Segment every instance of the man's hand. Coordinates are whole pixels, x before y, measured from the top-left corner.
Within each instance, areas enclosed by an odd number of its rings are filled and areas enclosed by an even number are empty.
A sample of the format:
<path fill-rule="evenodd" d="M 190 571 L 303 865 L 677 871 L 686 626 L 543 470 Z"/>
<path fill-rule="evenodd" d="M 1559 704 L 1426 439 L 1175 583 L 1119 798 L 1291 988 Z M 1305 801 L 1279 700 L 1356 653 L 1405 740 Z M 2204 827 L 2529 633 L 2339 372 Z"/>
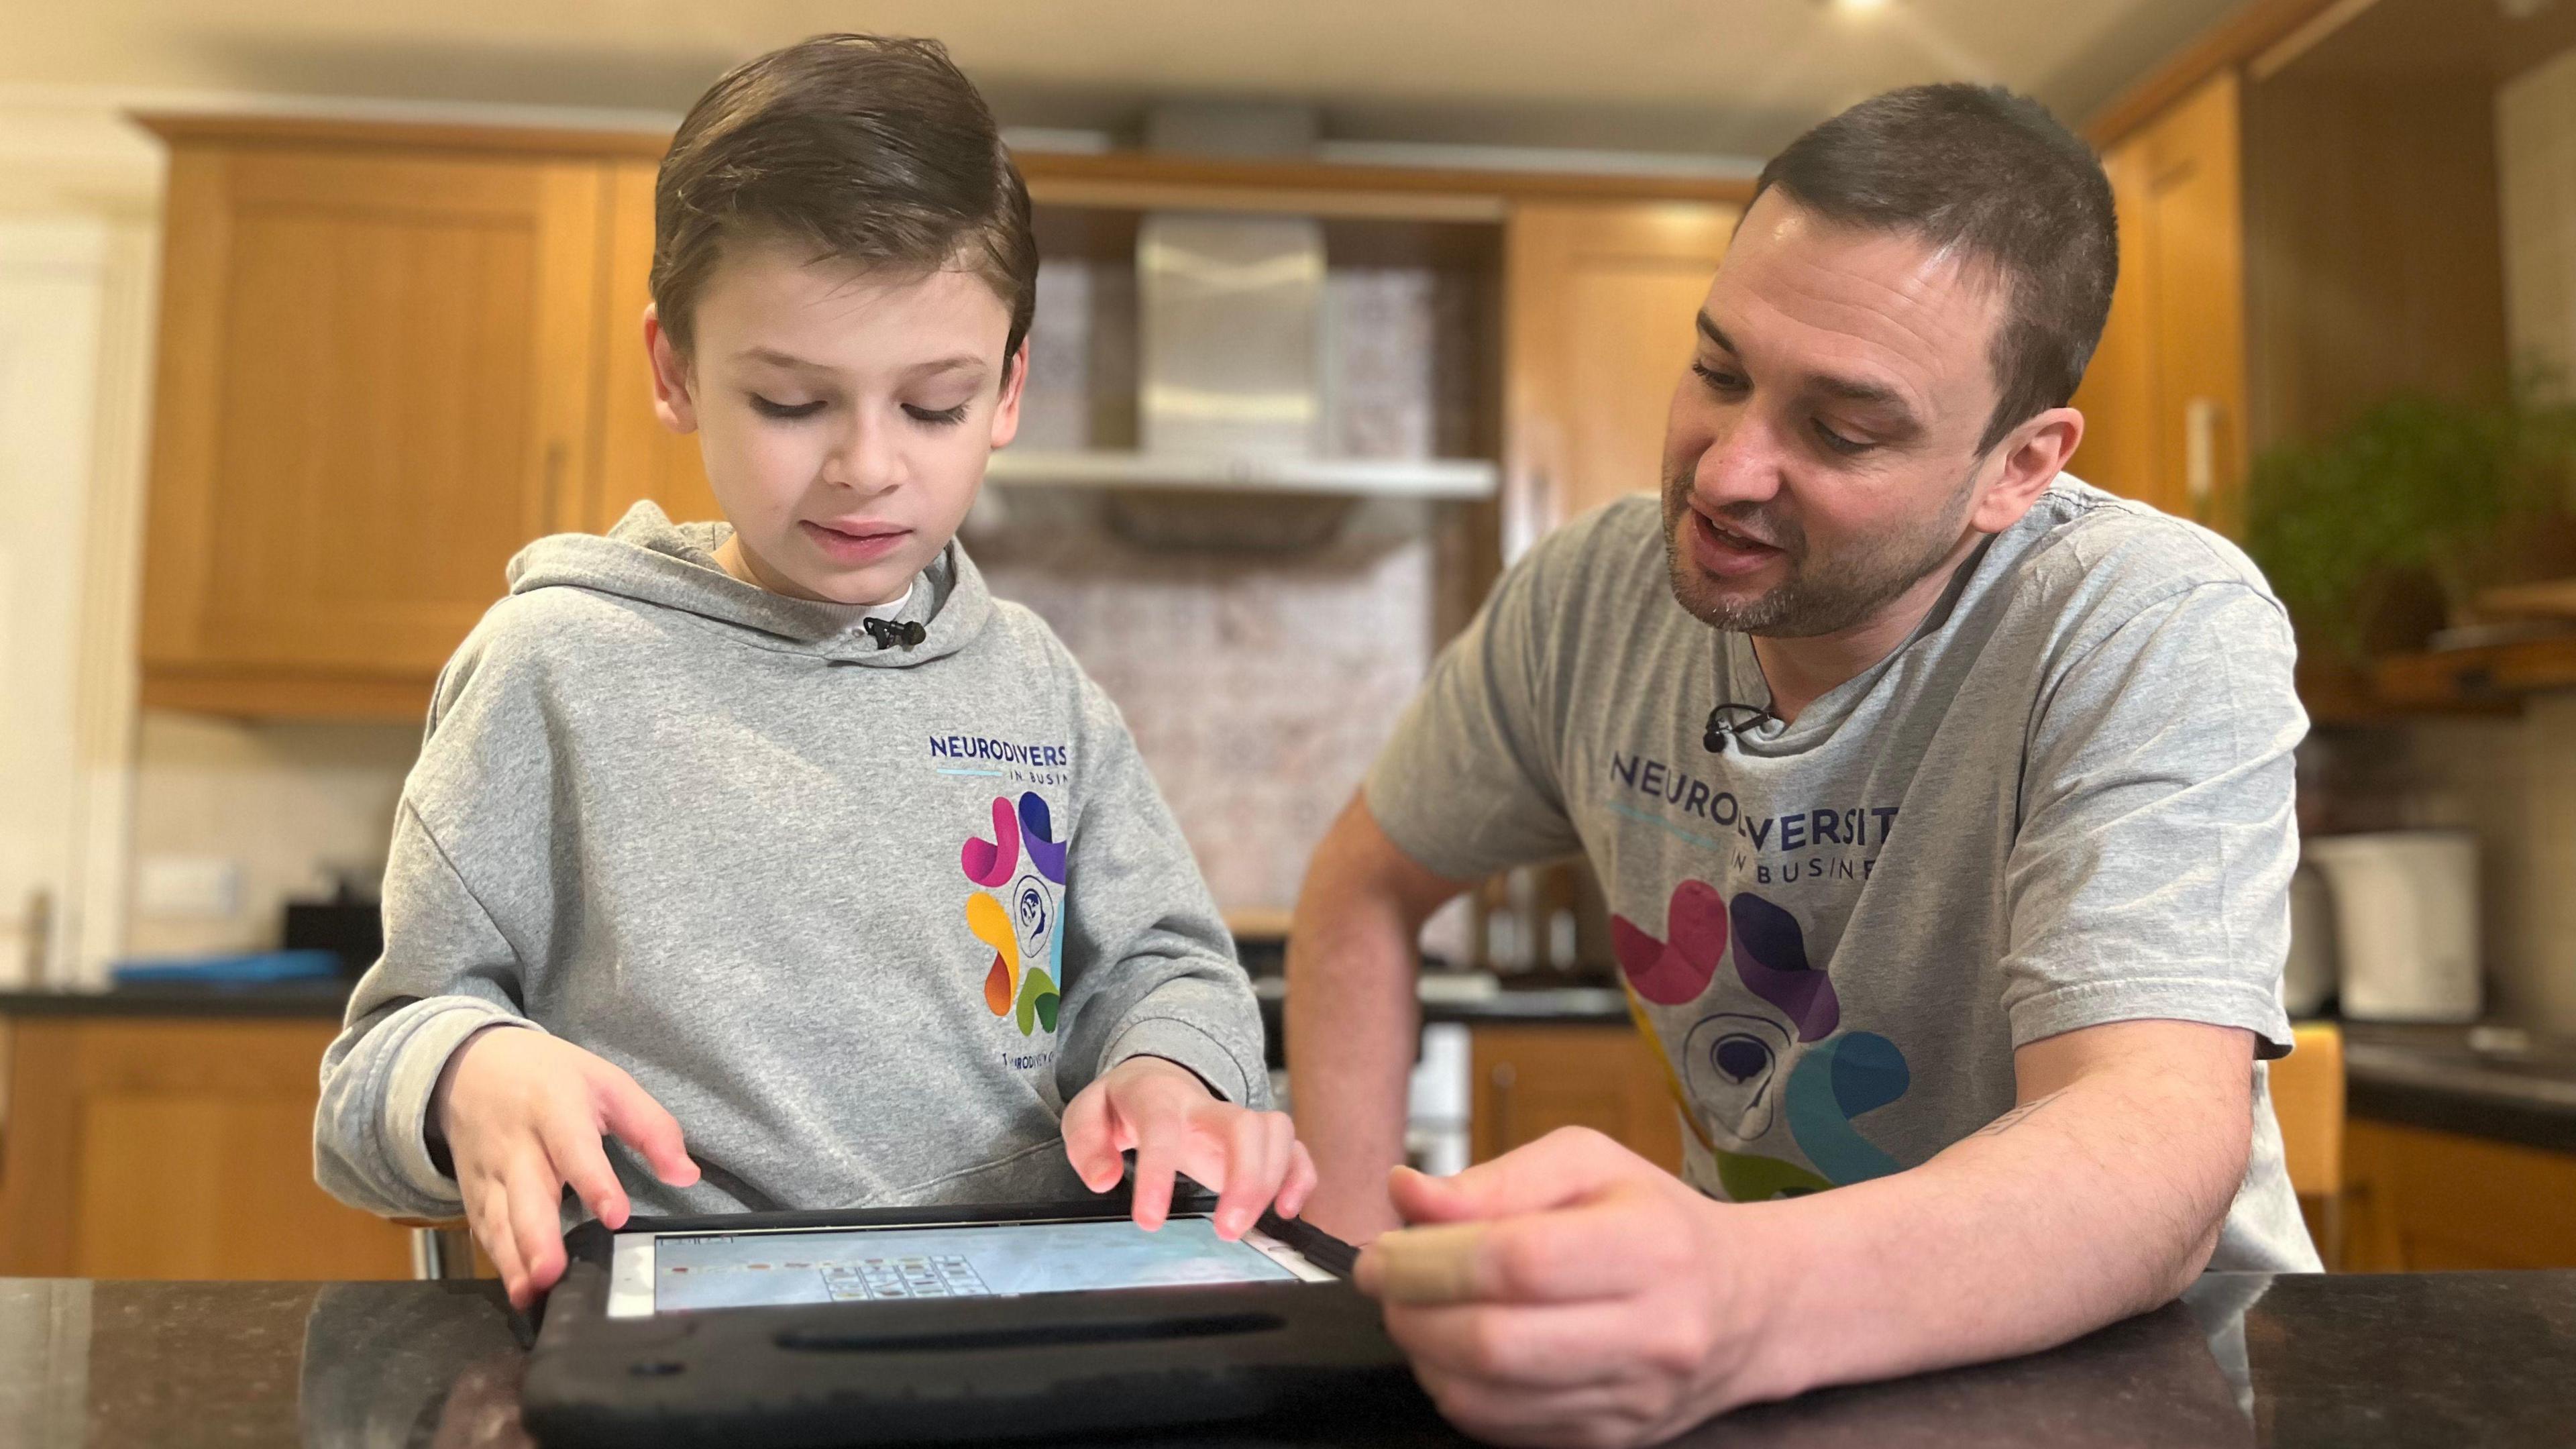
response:
<path fill-rule="evenodd" d="M 1069 1162 L 1091 1191 L 1114 1189 L 1123 1174 L 1122 1152 L 1137 1153 L 1131 1203 L 1134 1222 L 1150 1232 L 1167 1219 L 1177 1171 L 1219 1192 L 1213 1223 L 1220 1238 L 1239 1239 L 1274 1202 L 1280 1217 L 1297 1217 L 1315 1184 L 1315 1167 L 1285 1113 L 1253 1111 L 1216 1099 L 1195 1074 L 1165 1059 L 1138 1056 L 1124 1061 L 1086 1087 L 1065 1110 L 1062 1127 Z"/>
<path fill-rule="evenodd" d="M 1753 1350 L 1762 1341 L 1762 1309 L 1731 1269 L 1746 1247 L 1726 1232 L 1728 1205 L 1714 1203 L 1598 1132 L 1569 1127 L 1452 1178 L 1434 1178 L 1400 1167 L 1390 1177 L 1390 1194 L 1411 1226 L 1377 1238 L 1357 1259 L 1357 1284 L 1384 1304 L 1388 1332 L 1411 1358 L 1416 1376 L 1444 1414 L 1462 1430 L 1495 1443 L 1611 1448 L 1660 1442 L 1733 1405 L 1768 1396 L 1751 1382 Z"/>
<path fill-rule="evenodd" d="M 640 1153 L 662 1183 L 683 1187 L 699 1180 L 676 1120 L 625 1072 L 588 1051 L 538 1031 L 502 1026 L 483 1029 L 449 1056 L 428 1109 L 448 1144 L 472 1232 L 499 1271 L 513 1307 L 526 1308 L 557 1281 L 565 1267 L 559 1212 L 563 1187 L 571 1186 L 591 1213 L 613 1231 L 628 1220 L 630 1204 L 603 1149 L 603 1134 L 612 1133 Z"/>

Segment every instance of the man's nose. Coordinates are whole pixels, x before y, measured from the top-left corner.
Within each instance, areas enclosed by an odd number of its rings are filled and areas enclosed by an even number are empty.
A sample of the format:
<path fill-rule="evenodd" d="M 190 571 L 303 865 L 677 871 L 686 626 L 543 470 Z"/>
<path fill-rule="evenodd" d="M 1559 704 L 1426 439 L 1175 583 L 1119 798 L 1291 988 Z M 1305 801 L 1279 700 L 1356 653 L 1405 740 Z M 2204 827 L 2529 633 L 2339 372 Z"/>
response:
<path fill-rule="evenodd" d="M 1732 419 L 1700 455 L 1692 479 L 1694 497 L 1706 507 L 1722 507 L 1730 504 L 1767 502 L 1780 491 L 1782 452 L 1774 425 L 1756 413 L 1748 411 Z"/>

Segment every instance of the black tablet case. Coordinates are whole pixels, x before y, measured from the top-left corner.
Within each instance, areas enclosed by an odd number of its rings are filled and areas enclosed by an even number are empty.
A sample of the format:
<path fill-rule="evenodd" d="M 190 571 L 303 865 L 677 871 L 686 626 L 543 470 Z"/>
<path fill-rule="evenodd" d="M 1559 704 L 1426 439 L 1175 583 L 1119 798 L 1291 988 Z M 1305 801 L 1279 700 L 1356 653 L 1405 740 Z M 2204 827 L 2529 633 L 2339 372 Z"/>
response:
<path fill-rule="evenodd" d="M 1428 1417 L 1429 1411 L 1372 1303 L 1345 1282 L 1212 1285 L 1126 1291 L 735 1309 L 614 1321 L 604 1316 L 612 1235 L 594 1221 L 568 1234 L 569 1269 L 550 1297 L 522 1392 L 525 1424 L 547 1446 L 723 1445 L 735 1449 L 1035 1438 L 1268 1417 L 1290 1420 Z M 703 1232 L 1092 1218 L 1125 1212 L 1123 1194 L 1080 1203 L 633 1219 L 628 1231 Z M 1305 1224 L 1264 1215 L 1259 1227 L 1345 1280 L 1355 1250 Z"/>

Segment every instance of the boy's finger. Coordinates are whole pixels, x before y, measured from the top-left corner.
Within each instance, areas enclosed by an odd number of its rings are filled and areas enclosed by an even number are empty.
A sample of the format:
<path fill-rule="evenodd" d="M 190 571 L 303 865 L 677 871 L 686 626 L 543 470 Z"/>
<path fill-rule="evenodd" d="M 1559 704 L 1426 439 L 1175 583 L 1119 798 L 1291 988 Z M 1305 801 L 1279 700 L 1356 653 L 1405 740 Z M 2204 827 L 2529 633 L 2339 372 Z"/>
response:
<path fill-rule="evenodd" d="M 556 1173 L 573 1189 L 590 1213 L 612 1231 L 623 1227 L 631 1212 L 631 1205 L 603 1149 L 602 1140 L 581 1121 L 548 1120 L 543 1131 L 544 1144 Z"/>
<path fill-rule="evenodd" d="M 509 1177 L 508 1203 L 530 1300 L 553 1285 L 563 1268 L 560 1217 L 561 1184 L 542 1163 L 528 1162 Z"/>
<path fill-rule="evenodd" d="M 497 1177 L 487 1181 L 476 1194 L 476 1205 L 469 1212 L 469 1225 L 496 1269 L 514 1306 L 524 1306 L 525 1272 L 518 1253 L 510 1214 L 506 1187 Z"/>
<path fill-rule="evenodd" d="M 1291 1139 L 1291 1165 L 1281 1190 L 1275 1209 L 1280 1217 L 1292 1219 L 1300 1216 L 1319 1179 L 1309 1151 L 1303 1143 Z"/>
<path fill-rule="evenodd" d="M 1174 1190 L 1175 1165 L 1169 1150 L 1156 1141 L 1148 1140 L 1139 1144 L 1131 1191 L 1131 1213 L 1134 1223 L 1148 1231 L 1158 1230 L 1167 1219 Z"/>
<path fill-rule="evenodd" d="M 699 1180 L 699 1169 L 686 1152 L 683 1131 L 675 1118 L 625 1073 L 613 1069 L 599 1081 L 595 1094 L 602 1125 L 642 1156 L 659 1181 L 671 1186 L 690 1186 Z"/>
<path fill-rule="evenodd" d="M 1268 1125 L 1260 1113 L 1238 1112 L 1228 1129 L 1220 1180 L 1216 1183 L 1219 1193 L 1213 1216 L 1218 1237 L 1230 1240 L 1239 1238 L 1267 1200 L 1270 1183 L 1263 1180 L 1264 1162 L 1267 1152 Z"/>
<path fill-rule="evenodd" d="M 1105 1094 L 1087 1090 L 1077 1095 L 1066 1111 L 1061 1126 L 1069 1163 L 1088 1189 L 1094 1192 L 1107 1192 L 1116 1186 L 1125 1168 L 1118 1149 L 1111 1142 Z"/>

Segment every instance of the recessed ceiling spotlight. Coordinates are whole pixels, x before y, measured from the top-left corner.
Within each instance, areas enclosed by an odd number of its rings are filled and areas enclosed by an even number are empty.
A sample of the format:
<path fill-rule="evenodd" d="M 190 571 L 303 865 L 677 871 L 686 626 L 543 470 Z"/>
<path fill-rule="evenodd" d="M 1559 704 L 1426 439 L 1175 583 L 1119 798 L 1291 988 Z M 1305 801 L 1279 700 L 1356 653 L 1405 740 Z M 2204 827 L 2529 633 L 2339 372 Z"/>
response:
<path fill-rule="evenodd" d="M 1875 14 L 1891 7 L 1893 0 L 1821 0 L 1825 7 L 1837 13 L 1857 16 Z"/>

